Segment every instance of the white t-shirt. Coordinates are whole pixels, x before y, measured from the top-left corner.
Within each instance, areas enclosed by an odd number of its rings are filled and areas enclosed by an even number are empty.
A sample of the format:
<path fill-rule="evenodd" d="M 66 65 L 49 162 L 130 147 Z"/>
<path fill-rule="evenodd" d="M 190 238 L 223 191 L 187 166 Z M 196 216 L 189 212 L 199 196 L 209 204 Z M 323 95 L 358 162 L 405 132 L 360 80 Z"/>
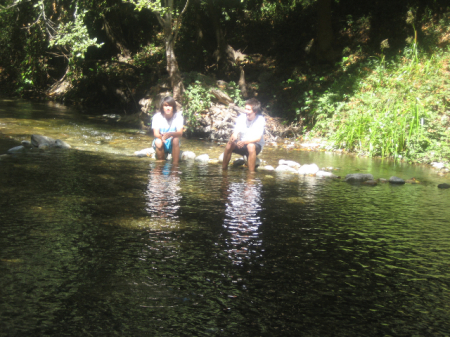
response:
<path fill-rule="evenodd" d="M 158 129 L 160 133 L 170 132 L 174 132 L 181 129 L 183 126 L 184 121 L 183 118 L 182 113 L 177 111 L 172 117 L 172 118 L 168 120 L 160 113 L 162 112 L 157 112 L 152 118 L 152 129 Z"/>
<path fill-rule="evenodd" d="M 265 119 L 261 114 L 257 114 L 255 118 L 251 121 L 248 120 L 246 114 L 242 114 L 237 117 L 234 132 L 238 134 L 238 139 L 243 141 L 257 138 L 261 137 L 260 141 L 256 142 L 258 144 L 263 148 L 265 142 L 264 141 Z"/>

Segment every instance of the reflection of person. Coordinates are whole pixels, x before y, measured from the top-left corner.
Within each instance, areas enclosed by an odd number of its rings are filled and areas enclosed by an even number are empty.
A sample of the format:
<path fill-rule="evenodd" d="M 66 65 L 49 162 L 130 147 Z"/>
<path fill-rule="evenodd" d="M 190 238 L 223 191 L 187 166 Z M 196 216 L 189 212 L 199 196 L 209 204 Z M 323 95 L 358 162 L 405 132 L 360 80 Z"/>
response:
<path fill-rule="evenodd" d="M 226 241 L 227 249 L 229 256 L 235 264 L 242 264 L 245 259 L 249 259 L 251 256 L 256 257 L 258 253 L 257 247 L 261 245 L 260 230 L 259 228 L 262 223 L 260 215 L 262 202 L 261 191 L 262 186 L 260 182 L 249 178 L 246 182 L 228 182 L 228 177 L 224 176 L 222 191 L 225 204 L 225 217 L 223 225 L 229 233 Z"/>
<path fill-rule="evenodd" d="M 180 142 L 183 132 L 183 118 L 181 112 L 177 112 L 176 103 L 174 99 L 169 95 L 162 100 L 160 107 L 160 111 L 155 114 L 152 119 L 152 127 L 155 138 L 152 145 L 155 150 L 157 159 L 161 160 L 165 159 L 166 155 L 172 153 L 173 163 L 177 165 L 180 154 Z"/>
<path fill-rule="evenodd" d="M 264 145 L 264 137 L 265 119 L 261 114 L 261 106 L 259 101 L 253 98 L 246 101 L 245 108 L 245 114 L 240 115 L 236 120 L 235 128 L 226 146 L 223 156 L 223 161 L 222 165 L 223 169 L 227 169 L 232 153 L 236 153 L 247 157 L 249 171 L 254 173 L 256 166 L 256 157 L 261 151 Z"/>
<path fill-rule="evenodd" d="M 147 211 L 152 217 L 163 218 L 168 218 L 168 220 L 173 221 L 178 217 L 177 212 L 180 206 L 179 203 L 181 199 L 179 182 L 180 184 L 180 179 L 178 175 L 178 171 L 168 162 L 164 163 L 155 163 L 153 168 L 150 172 L 147 194 Z"/>

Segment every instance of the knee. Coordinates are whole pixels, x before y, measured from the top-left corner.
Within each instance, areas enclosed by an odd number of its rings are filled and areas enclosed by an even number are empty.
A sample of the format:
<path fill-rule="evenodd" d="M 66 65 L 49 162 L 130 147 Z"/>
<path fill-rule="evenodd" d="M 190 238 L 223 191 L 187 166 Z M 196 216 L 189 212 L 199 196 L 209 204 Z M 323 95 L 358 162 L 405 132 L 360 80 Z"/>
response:
<path fill-rule="evenodd" d="M 157 148 L 161 148 L 163 145 L 163 143 L 161 139 L 160 138 L 156 138 L 155 141 L 155 145 Z"/>
<path fill-rule="evenodd" d="M 256 147 L 255 143 L 251 143 L 247 145 L 248 152 L 251 153 L 256 153 Z"/>
<path fill-rule="evenodd" d="M 179 147 L 180 141 L 181 140 L 177 137 L 174 137 L 172 141 L 172 146 L 177 147 Z"/>

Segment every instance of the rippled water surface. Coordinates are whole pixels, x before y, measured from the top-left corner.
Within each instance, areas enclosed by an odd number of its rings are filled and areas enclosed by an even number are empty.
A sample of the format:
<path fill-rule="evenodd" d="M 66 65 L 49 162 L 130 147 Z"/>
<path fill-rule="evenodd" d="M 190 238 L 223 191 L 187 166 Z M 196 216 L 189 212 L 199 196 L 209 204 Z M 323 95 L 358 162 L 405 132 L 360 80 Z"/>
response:
<path fill-rule="evenodd" d="M 64 140 L 74 146 L 70 151 L 37 151 L 0 157 L 0 336 L 214 336 L 448 336 L 450 329 L 450 213 L 449 190 L 438 189 L 436 185 L 450 180 L 425 167 L 325 153 L 265 148 L 260 157 L 274 167 L 280 158 L 341 169 L 333 172 L 343 177 L 348 173 L 371 173 L 376 177 L 388 178 L 393 175 L 407 179 L 415 177 L 421 184 L 364 186 L 347 184 L 343 181 L 264 172 L 248 175 L 245 170 L 233 168 L 223 173 L 219 165 L 182 162 L 176 169 L 171 164 L 133 156 L 134 151 L 151 146 L 151 137 L 132 128 L 125 128 L 105 117 L 82 114 L 62 106 L 2 100 L 0 104 L 0 155 L 36 133 Z M 215 158 L 224 150 L 219 144 L 183 139 L 182 148 Z"/>

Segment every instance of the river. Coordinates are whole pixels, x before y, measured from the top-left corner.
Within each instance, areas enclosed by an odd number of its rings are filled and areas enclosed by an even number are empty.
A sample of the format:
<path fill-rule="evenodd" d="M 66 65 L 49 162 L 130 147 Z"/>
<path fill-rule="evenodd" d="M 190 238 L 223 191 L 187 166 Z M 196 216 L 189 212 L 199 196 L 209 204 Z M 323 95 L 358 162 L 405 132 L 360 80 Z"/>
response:
<path fill-rule="evenodd" d="M 135 157 L 133 152 L 151 146 L 151 137 L 136 129 L 124 127 L 102 114 L 88 114 L 54 103 L 33 103 L 25 101 L 0 99 L 0 155 L 35 133 L 61 139 L 72 145 L 70 150 L 36 151 L 0 157 L 0 336 L 394 336 L 448 336 L 450 329 L 450 190 L 437 189 L 437 184 L 449 182 L 450 177 L 440 177 L 429 167 L 332 153 L 265 148 L 259 158 L 276 167 L 279 159 L 335 168 L 334 173 L 342 177 L 349 173 L 371 173 L 376 178 L 400 177 L 404 179 L 416 178 L 419 184 L 365 186 L 348 184 L 341 179 L 327 179 L 260 171 L 253 175 L 240 168 L 232 168 L 223 173 L 219 165 L 182 162 L 176 169 L 170 163 Z M 223 150 L 223 145 L 200 140 L 182 139 L 182 149 L 217 158 Z"/>

